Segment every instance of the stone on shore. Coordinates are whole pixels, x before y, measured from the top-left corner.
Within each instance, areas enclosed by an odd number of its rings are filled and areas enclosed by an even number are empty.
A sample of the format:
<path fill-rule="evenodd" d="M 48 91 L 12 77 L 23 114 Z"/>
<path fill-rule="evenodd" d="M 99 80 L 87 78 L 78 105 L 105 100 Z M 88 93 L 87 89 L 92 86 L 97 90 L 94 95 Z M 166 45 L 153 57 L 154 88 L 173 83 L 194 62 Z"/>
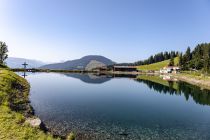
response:
<path fill-rule="evenodd" d="M 40 127 L 42 122 L 41 121 L 39 118 L 27 118 L 25 122 L 28 123 L 33 127 Z"/>

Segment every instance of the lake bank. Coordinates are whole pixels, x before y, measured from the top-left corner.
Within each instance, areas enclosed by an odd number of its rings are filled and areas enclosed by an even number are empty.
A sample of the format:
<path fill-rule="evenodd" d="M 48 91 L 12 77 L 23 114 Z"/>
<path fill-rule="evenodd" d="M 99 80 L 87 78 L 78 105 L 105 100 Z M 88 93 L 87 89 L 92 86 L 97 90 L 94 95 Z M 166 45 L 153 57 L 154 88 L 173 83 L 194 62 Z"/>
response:
<path fill-rule="evenodd" d="M 52 140 L 56 139 L 51 135 L 47 133 L 45 133 L 38 127 L 33 127 L 26 122 L 27 118 L 35 118 L 35 116 L 33 116 L 33 110 L 31 106 L 30 105 L 29 96 L 30 86 L 28 82 L 23 78 L 19 76 L 11 71 L 7 69 L 0 69 L 0 135 L 0 139 L 21 139 L 19 140 L 26 139 L 47 139 Z"/>
<path fill-rule="evenodd" d="M 181 81 L 186 82 L 193 85 L 210 90 L 210 77 L 208 76 L 204 76 L 200 75 L 200 76 L 193 74 L 188 73 L 184 73 L 180 72 L 182 73 L 173 74 L 169 73 L 170 74 L 164 74 L 162 75 L 169 76 L 176 79 Z M 160 73 L 156 72 L 127 72 L 115 71 L 117 72 L 110 71 L 106 71 L 108 72 L 103 72 L 104 74 L 119 75 L 157 75 L 155 76 L 161 75 Z"/>
<path fill-rule="evenodd" d="M 193 85 L 210 90 L 210 78 L 209 76 L 197 75 L 196 75 L 192 73 L 186 72 L 188 73 L 180 72 L 182 73 L 170 74 L 172 73 L 164 74 L 163 75 L 168 76 L 173 76 L 171 77 L 181 81 L 186 82 Z M 163 74 L 158 73 L 160 72 L 129 72 L 113 71 L 109 71 L 105 72 L 102 73 L 106 74 L 121 75 L 157 75 L 155 76 L 161 75 Z"/>
<path fill-rule="evenodd" d="M 210 77 L 208 76 L 203 77 L 205 76 L 198 76 L 191 74 L 184 73 L 180 73 L 178 74 L 174 74 L 172 75 L 173 77 L 179 79 L 177 80 L 183 81 L 189 83 L 193 85 L 200 86 L 198 87 L 204 88 L 210 90 Z"/>

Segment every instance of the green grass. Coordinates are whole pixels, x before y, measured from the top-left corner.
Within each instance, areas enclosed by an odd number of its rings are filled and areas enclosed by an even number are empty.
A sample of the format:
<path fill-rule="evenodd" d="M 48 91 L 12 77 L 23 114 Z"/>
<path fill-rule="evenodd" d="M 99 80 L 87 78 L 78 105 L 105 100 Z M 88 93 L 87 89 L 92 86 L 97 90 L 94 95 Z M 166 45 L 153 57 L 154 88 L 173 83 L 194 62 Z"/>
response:
<path fill-rule="evenodd" d="M 30 124 L 25 123 L 25 113 L 30 113 L 31 109 L 29 105 L 28 104 L 29 101 L 28 96 L 30 87 L 29 86 L 28 82 L 23 78 L 17 75 L 11 71 L 4 69 L 0 69 L 0 139 L 3 140 L 25 140 L 23 139 L 28 140 L 28 139 L 33 140 L 51 140 L 55 139 L 52 135 L 45 133 L 38 128 L 35 128 L 28 125 Z"/>
<path fill-rule="evenodd" d="M 137 69 L 143 71 L 150 71 L 150 70 L 154 71 L 158 71 L 162 68 L 168 65 L 170 61 L 171 60 L 167 60 L 163 61 L 151 64 L 147 65 L 145 65 L 137 66 Z M 177 56 L 174 60 L 174 64 L 177 65 L 179 61 L 179 59 Z"/>
<path fill-rule="evenodd" d="M 8 68 L 6 65 L 2 64 L 0 64 L 0 68 Z"/>
<path fill-rule="evenodd" d="M 183 71 L 178 75 L 187 77 L 192 78 L 198 80 L 210 81 L 210 75 L 205 75 L 200 71 L 195 71 L 197 72 L 193 71 Z"/>

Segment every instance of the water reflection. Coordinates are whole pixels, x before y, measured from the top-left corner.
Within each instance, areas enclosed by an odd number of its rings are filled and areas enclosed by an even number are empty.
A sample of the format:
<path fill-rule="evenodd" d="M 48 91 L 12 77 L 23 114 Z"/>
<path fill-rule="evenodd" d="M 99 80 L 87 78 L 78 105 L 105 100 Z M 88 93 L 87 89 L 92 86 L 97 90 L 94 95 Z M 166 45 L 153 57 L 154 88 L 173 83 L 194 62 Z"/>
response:
<path fill-rule="evenodd" d="M 190 97 L 197 103 L 201 105 L 209 105 L 210 107 L 210 91 L 206 89 L 201 89 L 200 87 L 189 84 L 185 82 L 179 81 L 170 77 L 163 76 L 145 75 L 139 75 L 141 76 L 133 75 L 122 75 L 116 74 L 111 75 L 91 73 L 64 73 L 65 76 L 74 78 L 79 79 L 83 82 L 91 84 L 101 84 L 109 81 L 114 78 L 127 78 L 134 79 L 134 80 L 147 85 L 149 88 L 154 90 L 158 93 L 160 93 L 172 95 L 184 95 L 186 100 L 188 101 Z M 23 72 L 17 73 L 25 78 L 27 76 L 36 73 Z"/>
<path fill-rule="evenodd" d="M 137 78 L 137 75 L 130 75 L 126 74 L 128 75 L 122 74 L 124 75 L 120 74 L 106 74 L 90 73 L 66 73 L 63 75 L 70 77 L 76 78 L 81 80 L 82 81 L 86 83 L 95 84 L 101 84 L 106 82 L 112 79 L 113 78 L 129 78 L 133 79 Z"/>
<path fill-rule="evenodd" d="M 27 77 L 25 76 L 29 76 L 25 74 L 27 73 L 24 71 L 22 75 L 25 79 Z"/>
<path fill-rule="evenodd" d="M 158 92 L 156 93 L 160 93 L 174 95 L 184 95 L 186 100 L 188 101 L 190 97 L 197 103 L 203 105 L 210 105 L 210 91 L 205 89 L 200 90 L 202 89 L 200 87 L 189 84 L 185 82 L 179 81 L 175 82 L 171 81 L 163 80 L 160 78 L 159 77 L 159 81 L 156 80 L 155 83 L 153 79 L 156 79 L 158 78 L 154 76 L 146 76 L 150 78 L 146 79 L 141 79 L 140 77 L 135 80 L 138 81 L 138 82 L 146 84 L 149 88 L 154 90 Z"/>
<path fill-rule="evenodd" d="M 64 76 L 76 78 L 81 80 L 82 81 L 86 83 L 96 84 L 100 84 L 108 81 L 111 80 L 111 77 L 110 77 L 106 75 L 98 75 L 90 73 L 84 73 L 86 74 L 78 73 L 67 73 L 63 75 L 66 75 Z"/>

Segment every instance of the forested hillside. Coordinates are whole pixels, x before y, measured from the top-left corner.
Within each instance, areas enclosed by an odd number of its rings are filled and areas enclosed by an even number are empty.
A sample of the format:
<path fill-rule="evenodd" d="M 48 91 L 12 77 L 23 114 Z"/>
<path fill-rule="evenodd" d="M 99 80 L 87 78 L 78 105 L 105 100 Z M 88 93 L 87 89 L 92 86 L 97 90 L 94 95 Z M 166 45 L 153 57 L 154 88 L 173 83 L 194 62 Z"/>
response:
<path fill-rule="evenodd" d="M 210 71 L 210 43 L 201 43 L 203 44 L 199 44 L 193 49 L 195 50 L 191 51 L 190 47 L 188 47 L 185 53 L 180 55 L 180 60 L 179 64 L 183 70 L 201 70 L 206 73 Z"/>

